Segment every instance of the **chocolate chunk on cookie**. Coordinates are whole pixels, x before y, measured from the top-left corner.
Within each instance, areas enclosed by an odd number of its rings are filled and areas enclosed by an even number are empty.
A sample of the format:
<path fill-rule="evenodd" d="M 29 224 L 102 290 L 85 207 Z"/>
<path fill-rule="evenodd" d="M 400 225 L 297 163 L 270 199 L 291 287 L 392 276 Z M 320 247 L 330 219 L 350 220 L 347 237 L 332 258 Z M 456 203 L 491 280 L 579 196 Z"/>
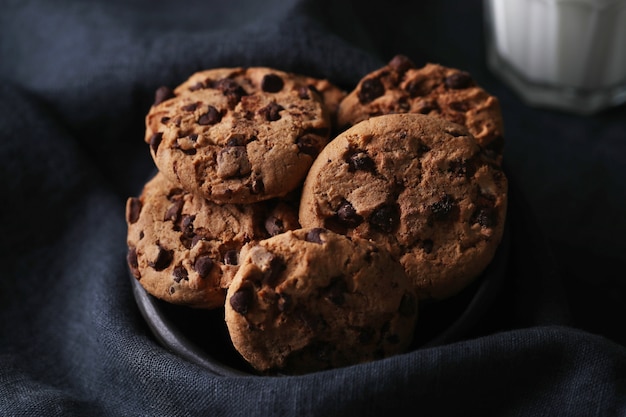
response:
<path fill-rule="evenodd" d="M 335 113 L 342 93 L 330 83 L 268 68 L 267 67 L 214 69 L 197 73 L 172 91 L 160 91 L 146 118 L 145 140 L 150 146 L 151 153 L 158 168 L 164 175 L 184 189 L 219 203 L 247 204 L 282 196 L 300 185 L 313 160 L 326 144 L 331 134 L 331 106 Z M 331 103 L 325 103 L 325 93 Z"/>
<path fill-rule="evenodd" d="M 504 142 L 503 121 L 498 99 L 479 87 L 468 72 L 431 63 L 419 68 L 406 56 L 397 55 L 386 65 L 368 74 L 361 79 L 355 89 L 348 94 L 341 102 L 338 111 L 338 126 L 344 129 L 370 117 L 394 113 L 417 113 L 440 117 L 464 125 L 475 138 L 486 154 L 499 163 L 501 162 Z"/>
<path fill-rule="evenodd" d="M 410 280 L 405 274 L 401 265 L 386 252 L 367 240 L 356 238 L 351 239 L 322 228 L 313 228 L 290 231 L 245 247 L 242 253 L 241 265 L 228 291 L 225 310 L 225 319 L 234 346 L 253 367 L 262 372 L 274 372 L 297 374 L 339 367 L 373 360 L 403 352 L 411 342 L 417 317 L 417 298 Z"/>
<path fill-rule="evenodd" d="M 215 308 L 223 306 L 226 290 L 238 267 L 240 249 L 248 242 L 267 238 L 279 233 L 299 227 L 296 207 L 275 199 L 249 205 L 217 204 L 182 189 L 158 172 L 144 187 L 141 196 L 129 198 L 126 207 L 128 255 L 127 260 L 131 271 L 148 293 L 171 303 L 200 308 Z"/>
<path fill-rule="evenodd" d="M 349 236 L 370 239 L 389 251 L 401 262 L 422 298 L 443 299 L 455 294 L 480 275 L 493 258 L 502 236 L 507 209 L 507 179 L 500 166 L 484 155 L 476 140 L 465 127 L 438 117 L 405 113 L 373 117 L 357 124 L 336 137 L 322 152 L 311 167 L 303 188 L 299 214 L 302 227 L 323 227 Z M 455 80 L 453 85 L 464 85 L 464 81 Z"/>

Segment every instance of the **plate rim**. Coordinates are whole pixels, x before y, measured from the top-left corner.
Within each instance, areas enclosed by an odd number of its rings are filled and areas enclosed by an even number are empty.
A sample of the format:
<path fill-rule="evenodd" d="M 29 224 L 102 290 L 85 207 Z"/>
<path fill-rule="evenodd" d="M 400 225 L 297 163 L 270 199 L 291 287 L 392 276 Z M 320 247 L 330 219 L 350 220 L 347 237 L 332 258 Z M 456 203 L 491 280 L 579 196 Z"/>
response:
<path fill-rule="evenodd" d="M 203 349 L 187 337 L 158 306 L 158 302 L 163 302 L 147 292 L 136 278 L 128 270 L 136 303 L 144 320 L 157 341 L 170 352 L 204 368 L 217 375 L 224 376 L 266 376 L 244 371 L 227 365 L 212 357 Z M 416 346 L 405 353 L 410 353 L 421 349 L 434 347 L 462 340 L 470 330 L 486 313 L 499 291 L 506 274 L 506 268 L 509 262 L 509 255 L 511 242 L 509 220 L 507 215 L 501 240 L 491 261 L 478 279 L 482 281 L 460 315 L 448 326 L 431 339 Z"/>

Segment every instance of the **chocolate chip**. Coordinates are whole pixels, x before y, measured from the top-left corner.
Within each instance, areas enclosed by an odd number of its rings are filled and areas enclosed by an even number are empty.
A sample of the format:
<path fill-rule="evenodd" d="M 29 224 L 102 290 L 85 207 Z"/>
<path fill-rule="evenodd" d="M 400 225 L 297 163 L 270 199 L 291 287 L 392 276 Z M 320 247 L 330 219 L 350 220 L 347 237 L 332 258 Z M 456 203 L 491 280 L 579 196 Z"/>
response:
<path fill-rule="evenodd" d="M 224 78 L 219 80 L 212 83 L 211 86 L 216 89 L 220 90 L 228 98 L 229 106 L 234 107 L 240 101 L 242 97 L 247 95 L 247 92 L 235 81 L 228 78 Z"/>
<path fill-rule="evenodd" d="M 163 133 L 161 132 L 156 132 L 150 137 L 149 142 L 151 148 L 156 155 L 159 146 L 162 140 Z"/>
<path fill-rule="evenodd" d="M 168 121 L 169 123 L 170 117 L 165 116 L 161 118 L 160 121 L 162 124 L 166 124 Z"/>
<path fill-rule="evenodd" d="M 223 92 L 226 88 L 224 84 L 228 85 L 230 81 L 234 84 L 232 85 L 238 85 L 235 81 L 227 77 L 228 78 L 224 78 L 216 80 L 210 78 L 206 78 L 203 83 L 205 87 L 203 88 L 212 88 L 217 89 Z"/>
<path fill-rule="evenodd" d="M 223 258 L 223 263 L 227 265 L 237 265 L 238 263 L 238 252 L 235 250 L 229 250 L 224 253 Z"/>
<path fill-rule="evenodd" d="M 470 178 L 475 174 L 476 170 L 475 161 L 464 159 L 459 158 L 449 162 L 448 171 L 458 177 Z"/>
<path fill-rule="evenodd" d="M 180 266 L 175 267 L 172 274 L 175 282 L 178 283 L 182 280 L 188 281 L 188 272 L 182 265 L 178 265 Z"/>
<path fill-rule="evenodd" d="M 200 277 L 204 278 L 208 277 L 213 267 L 214 263 L 213 259 L 208 255 L 200 255 L 195 259 L 193 267 Z"/>
<path fill-rule="evenodd" d="M 296 142 L 299 152 L 315 157 L 317 156 L 324 145 L 323 140 L 319 136 L 311 134 L 305 134 L 299 137 Z"/>
<path fill-rule="evenodd" d="M 244 176 L 250 173 L 252 168 L 251 164 L 248 158 L 247 151 L 245 146 L 227 146 L 219 152 L 217 156 L 217 175 L 221 178 L 225 179 L 228 178 Z"/>
<path fill-rule="evenodd" d="M 169 191 L 167 195 L 167 199 L 172 202 L 181 198 L 185 192 L 182 188 L 174 188 Z"/>
<path fill-rule="evenodd" d="M 136 279 L 140 279 L 140 273 L 138 267 L 138 260 L 137 255 L 136 248 L 132 247 L 129 247 L 126 259 L 131 272 Z"/>
<path fill-rule="evenodd" d="M 229 137 L 226 143 L 226 146 L 245 146 L 246 142 L 246 140 L 244 136 L 239 134 L 233 134 L 233 135 Z"/>
<path fill-rule="evenodd" d="M 186 111 L 191 112 L 195 111 L 198 106 L 198 103 L 193 103 L 182 106 L 182 110 Z"/>
<path fill-rule="evenodd" d="M 336 214 L 334 216 L 323 218 L 323 228 L 330 230 L 336 233 L 346 235 L 349 231 L 349 227 L 345 224 L 341 222 Z"/>
<path fill-rule="evenodd" d="M 190 249 L 195 246 L 198 242 L 202 241 L 206 241 L 206 237 L 201 235 L 201 234 L 194 233 L 194 235 L 191 241 L 188 246 L 188 249 Z M 187 245 L 184 246 L 187 247 Z"/>
<path fill-rule="evenodd" d="M 303 86 L 298 89 L 298 97 L 301 99 L 306 100 L 310 99 L 309 90 L 309 88 Z"/>
<path fill-rule="evenodd" d="M 173 259 L 173 251 L 164 248 L 158 245 L 158 252 L 156 258 L 148 263 L 150 267 L 151 267 L 157 271 L 161 271 L 168 267 L 171 263 Z"/>
<path fill-rule="evenodd" d="M 321 234 L 326 232 L 326 230 L 322 228 L 314 228 L 310 230 L 309 230 L 306 235 L 305 237 L 305 241 L 319 244 L 323 244 L 324 242 L 321 238 Z"/>
<path fill-rule="evenodd" d="M 365 104 L 370 102 L 380 96 L 384 94 L 385 88 L 383 84 L 380 79 L 376 78 L 370 78 L 365 80 L 361 83 L 361 87 L 358 93 L 358 98 L 361 104 Z"/>
<path fill-rule="evenodd" d="M 346 281 L 341 277 L 337 277 L 332 280 L 330 284 L 322 290 L 323 297 L 335 305 L 340 306 L 345 303 L 345 295 L 348 291 Z"/>
<path fill-rule="evenodd" d="M 186 249 L 190 249 L 200 240 L 202 240 L 202 237 L 198 237 L 193 231 L 189 234 L 181 234 L 180 238 L 179 239 L 181 243 Z"/>
<path fill-rule="evenodd" d="M 265 221 L 265 228 L 268 233 L 270 236 L 274 236 L 283 232 L 284 232 L 284 225 L 282 220 L 274 216 L 269 216 Z"/>
<path fill-rule="evenodd" d="M 253 291 L 251 287 L 247 286 L 243 286 L 234 293 L 230 298 L 229 302 L 234 311 L 241 315 L 245 315 L 249 310 L 253 301 Z"/>
<path fill-rule="evenodd" d="M 344 224 L 350 227 L 355 227 L 362 223 L 363 219 L 357 212 L 354 208 L 350 202 L 344 199 L 337 210 L 336 215 L 339 220 Z"/>
<path fill-rule="evenodd" d="M 189 239 L 192 239 L 194 235 L 194 227 L 193 223 L 195 219 L 196 215 L 184 215 L 183 217 L 182 215 L 182 220 L 180 223 L 180 229 L 183 235 L 184 236 Z"/>
<path fill-rule="evenodd" d="M 348 168 L 349 172 L 360 171 L 375 172 L 375 164 L 374 162 L 365 151 L 357 151 L 350 154 L 347 158 Z"/>
<path fill-rule="evenodd" d="M 175 97 L 174 93 L 173 92 L 170 88 L 165 86 L 160 86 L 155 92 L 154 105 L 157 105 L 167 100 Z"/>
<path fill-rule="evenodd" d="M 283 259 L 277 256 L 271 258 L 268 268 L 264 272 L 263 283 L 271 287 L 275 287 L 278 283 L 281 276 L 283 272 L 286 268 L 286 265 Z"/>
<path fill-rule="evenodd" d="M 399 311 L 401 315 L 408 316 L 413 316 L 417 311 L 417 300 L 414 295 L 409 293 L 404 293 L 399 306 Z"/>
<path fill-rule="evenodd" d="M 474 82 L 469 73 L 461 71 L 454 73 L 449 76 L 445 78 L 444 83 L 448 88 L 455 89 L 463 89 L 472 86 Z"/>
<path fill-rule="evenodd" d="M 285 109 L 280 105 L 275 102 L 273 102 L 257 111 L 268 121 L 276 121 L 281 118 L 280 111 Z"/>
<path fill-rule="evenodd" d="M 200 90 L 206 87 L 202 82 L 197 82 L 197 83 L 189 87 L 189 91 L 195 91 Z"/>
<path fill-rule="evenodd" d="M 386 204 L 376 208 L 369 217 L 369 222 L 374 228 L 389 234 L 394 231 L 400 222 L 400 218 L 399 207 L 395 204 Z"/>
<path fill-rule="evenodd" d="M 438 201 L 430 205 L 430 209 L 434 220 L 444 220 L 450 217 L 451 213 L 453 213 L 458 207 L 457 203 L 452 196 L 448 194 L 444 194 Z"/>
<path fill-rule="evenodd" d="M 275 74 L 266 74 L 263 78 L 261 83 L 261 87 L 264 92 L 268 92 L 273 93 L 279 92 L 283 88 L 284 84 L 283 79 L 279 76 Z"/>
<path fill-rule="evenodd" d="M 135 197 L 129 198 L 128 206 L 127 219 L 130 224 L 134 224 L 139 218 L 142 208 L 142 203 L 140 199 Z"/>
<path fill-rule="evenodd" d="M 388 65 L 395 71 L 403 75 L 407 70 L 415 67 L 415 64 L 406 56 L 400 54 L 393 57 L 390 61 Z"/>
<path fill-rule="evenodd" d="M 183 205 L 184 205 L 184 200 L 181 198 L 174 200 L 173 204 L 168 208 L 164 216 L 164 221 L 170 221 L 177 222 L 181 213 Z"/>
<path fill-rule="evenodd" d="M 412 98 L 425 96 L 430 93 L 431 89 L 429 85 L 423 80 L 417 79 L 409 82 L 405 88 L 407 92 Z"/>
<path fill-rule="evenodd" d="M 206 113 L 203 114 L 198 118 L 197 123 L 200 125 L 213 125 L 221 121 L 222 116 L 218 109 L 213 106 L 209 105 Z"/>

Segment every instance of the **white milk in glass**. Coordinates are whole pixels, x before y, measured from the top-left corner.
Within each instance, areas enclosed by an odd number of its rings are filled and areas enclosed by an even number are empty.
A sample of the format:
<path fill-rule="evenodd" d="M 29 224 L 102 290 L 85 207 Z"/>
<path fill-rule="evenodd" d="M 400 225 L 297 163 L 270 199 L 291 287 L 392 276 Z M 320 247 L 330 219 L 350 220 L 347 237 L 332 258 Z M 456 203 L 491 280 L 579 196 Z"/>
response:
<path fill-rule="evenodd" d="M 626 0 L 485 0 L 485 16 L 487 23 L 488 57 L 491 69 L 503 77 L 530 104 L 549 106 L 582 113 L 591 113 L 626 101 Z"/>

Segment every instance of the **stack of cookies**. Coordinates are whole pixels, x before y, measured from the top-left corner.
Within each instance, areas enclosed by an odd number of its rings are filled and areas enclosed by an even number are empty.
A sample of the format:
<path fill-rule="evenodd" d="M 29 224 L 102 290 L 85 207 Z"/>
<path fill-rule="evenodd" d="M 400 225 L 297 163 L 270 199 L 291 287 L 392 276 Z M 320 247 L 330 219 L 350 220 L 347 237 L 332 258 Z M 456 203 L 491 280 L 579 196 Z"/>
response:
<path fill-rule="evenodd" d="M 405 56 L 396 56 L 386 66 L 365 76 L 349 94 L 325 80 L 262 67 L 213 69 L 197 73 L 173 90 L 161 86 L 146 119 L 146 139 L 158 170 L 137 198 L 129 198 L 126 208 L 129 269 L 149 294 L 169 302 L 196 308 L 224 308 L 226 325 L 236 350 L 260 372 L 303 373 L 369 361 L 404 352 L 412 341 L 420 299 L 446 300 L 466 287 L 481 274 L 493 257 L 501 239 L 506 214 L 507 180 L 501 168 L 503 138 L 502 121 L 497 100 L 475 84 L 467 72 L 432 64 L 417 69 Z"/>

